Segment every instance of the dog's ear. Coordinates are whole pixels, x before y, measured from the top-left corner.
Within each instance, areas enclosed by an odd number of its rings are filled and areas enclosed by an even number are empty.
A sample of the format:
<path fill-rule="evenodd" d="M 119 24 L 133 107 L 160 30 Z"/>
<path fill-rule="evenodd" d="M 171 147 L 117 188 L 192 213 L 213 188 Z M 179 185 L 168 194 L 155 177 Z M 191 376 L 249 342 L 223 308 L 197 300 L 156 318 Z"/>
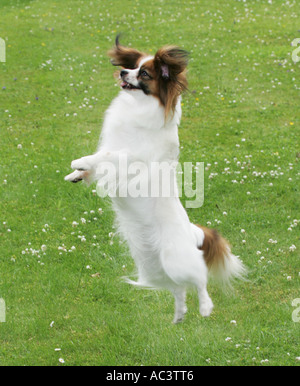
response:
<path fill-rule="evenodd" d="M 184 72 L 188 64 L 188 59 L 189 55 L 187 51 L 175 46 L 165 46 L 160 49 L 156 54 L 154 59 L 155 63 L 156 71 L 160 74 L 163 79 L 168 80 L 175 80 L 176 77 L 183 72 Z"/>
<path fill-rule="evenodd" d="M 165 108 L 166 117 L 170 110 L 174 110 L 179 96 L 183 91 L 187 90 L 187 85 L 186 70 L 188 63 L 188 59 L 189 55 L 187 51 L 175 46 L 165 46 L 158 51 L 155 56 L 154 61 L 156 72 L 159 76 L 159 82 L 160 98 Z"/>
<path fill-rule="evenodd" d="M 119 41 L 120 35 L 117 35 L 115 43 L 115 45 L 108 53 L 108 54 L 112 59 L 111 58 L 111 63 L 115 66 L 120 66 L 126 69 L 133 69 L 137 68 L 137 64 L 138 62 L 145 54 L 135 49 L 125 47 L 121 45 L 120 45 Z"/>

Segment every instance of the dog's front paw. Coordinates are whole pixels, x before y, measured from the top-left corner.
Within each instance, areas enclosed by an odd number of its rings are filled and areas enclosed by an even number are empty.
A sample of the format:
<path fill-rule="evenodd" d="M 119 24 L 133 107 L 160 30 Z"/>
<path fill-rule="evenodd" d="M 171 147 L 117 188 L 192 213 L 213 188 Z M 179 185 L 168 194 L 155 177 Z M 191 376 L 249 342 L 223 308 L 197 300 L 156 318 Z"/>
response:
<path fill-rule="evenodd" d="M 71 166 L 72 169 L 74 169 L 82 171 L 88 170 L 90 169 L 90 165 L 88 163 L 86 159 L 88 157 L 82 157 L 82 158 L 72 161 Z"/>
<path fill-rule="evenodd" d="M 76 170 L 75 171 L 68 175 L 64 177 L 64 180 L 67 181 L 74 183 L 76 183 L 82 180 L 83 178 L 82 172 L 83 174 L 84 172 Z"/>

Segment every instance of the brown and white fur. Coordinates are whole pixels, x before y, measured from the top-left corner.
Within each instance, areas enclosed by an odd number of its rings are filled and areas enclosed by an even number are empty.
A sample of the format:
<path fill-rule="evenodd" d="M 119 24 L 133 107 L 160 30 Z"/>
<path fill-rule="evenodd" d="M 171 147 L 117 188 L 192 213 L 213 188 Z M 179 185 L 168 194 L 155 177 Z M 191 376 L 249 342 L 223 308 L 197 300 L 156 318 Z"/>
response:
<path fill-rule="evenodd" d="M 120 77 L 122 90 L 111 104 L 106 113 L 97 153 L 73 161 L 71 167 L 76 170 L 64 178 L 68 181 L 75 182 L 83 179 L 89 182 L 96 181 L 99 187 L 102 167 L 108 163 L 114 165 L 118 171 L 120 158 L 125 156 L 129 163 L 140 162 L 150 167 L 153 162 L 166 162 L 170 164 L 178 161 L 179 151 L 178 126 L 181 118 L 181 93 L 187 89 L 186 69 L 188 62 L 187 52 L 175 46 L 166 46 L 158 50 L 154 56 L 150 56 L 137 50 L 121 46 L 117 37 L 115 46 L 109 53 L 113 65 L 122 67 Z M 117 187 L 112 202 L 119 230 L 127 242 L 137 268 L 137 281 L 127 281 L 141 287 L 169 289 L 175 296 L 175 310 L 174 323 L 181 322 L 186 311 L 185 296 L 187 287 L 196 287 L 198 291 L 201 315 L 207 317 L 212 313 L 213 305 L 207 291 L 208 274 L 211 273 L 225 281 L 243 276 L 245 269 L 240 260 L 232 254 L 228 242 L 214 230 L 201 227 L 190 223 L 187 213 L 176 195 L 169 197 L 141 197 L 121 196 L 118 192 L 122 184 L 122 180 Z M 176 188 L 176 176 L 171 182 Z M 148 181 L 154 185 L 158 181 Z"/>

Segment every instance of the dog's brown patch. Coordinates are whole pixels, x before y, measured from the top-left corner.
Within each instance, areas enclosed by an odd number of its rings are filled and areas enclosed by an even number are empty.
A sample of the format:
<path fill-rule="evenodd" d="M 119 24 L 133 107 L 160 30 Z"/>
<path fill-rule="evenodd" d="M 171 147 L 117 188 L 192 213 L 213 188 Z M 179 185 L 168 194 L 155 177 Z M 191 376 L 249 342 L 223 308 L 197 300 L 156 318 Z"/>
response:
<path fill-rule="evenodd" d="M 159 74 L 158 86 L 159 90 L 159 98 L 162 104 L 165 108 L 165 116 L 167 117 L 170 111 L 174 112 L 178 98 L 183 92 L 187 90 L 188 82 L 187 84 L 186 69 L 188 62 L 188 52 L 175 46 L 164 46 L 155 54 L 154 63 L 156 72 Z"/>
<path fill-rule="evenodd" d="M 138 63 L 141 59 L 142 57 L 147 56 L 147 55 L 135 49 L 125 47 L 120 44 L 119 39 L 120 35 L 119 34 L 116 38 L 115 45 L 112 49 L 108 51 L 108 55 L 112 58 L 111 61 L 114 66 L 120 66 L 126 69 L 134 69 L 138 67 Z"/>
<path fill-rule="evenodd" d="M 228 252 L 229 247 L 228 243 L 215 229 L 211 229 L 198 225 L 197 226 L 202 229 L 205 235 L 203 245 L 199 249 L 203 251 L 205 260 L 208 268 L 211 269 L 220 265 L 224 265 L 224 260 Z"/>

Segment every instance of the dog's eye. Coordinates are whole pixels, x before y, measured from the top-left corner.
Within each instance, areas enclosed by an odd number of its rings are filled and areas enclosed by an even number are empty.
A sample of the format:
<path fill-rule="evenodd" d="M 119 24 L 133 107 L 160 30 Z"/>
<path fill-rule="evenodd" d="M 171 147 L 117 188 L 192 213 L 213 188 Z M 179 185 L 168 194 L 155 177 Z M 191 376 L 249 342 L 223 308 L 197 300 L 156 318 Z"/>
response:
<path fill-rule="evenodd" d="M 145 78 L 150 78 L 149 74 L 144 70 L 141 72 L 141 76 Z"/>

